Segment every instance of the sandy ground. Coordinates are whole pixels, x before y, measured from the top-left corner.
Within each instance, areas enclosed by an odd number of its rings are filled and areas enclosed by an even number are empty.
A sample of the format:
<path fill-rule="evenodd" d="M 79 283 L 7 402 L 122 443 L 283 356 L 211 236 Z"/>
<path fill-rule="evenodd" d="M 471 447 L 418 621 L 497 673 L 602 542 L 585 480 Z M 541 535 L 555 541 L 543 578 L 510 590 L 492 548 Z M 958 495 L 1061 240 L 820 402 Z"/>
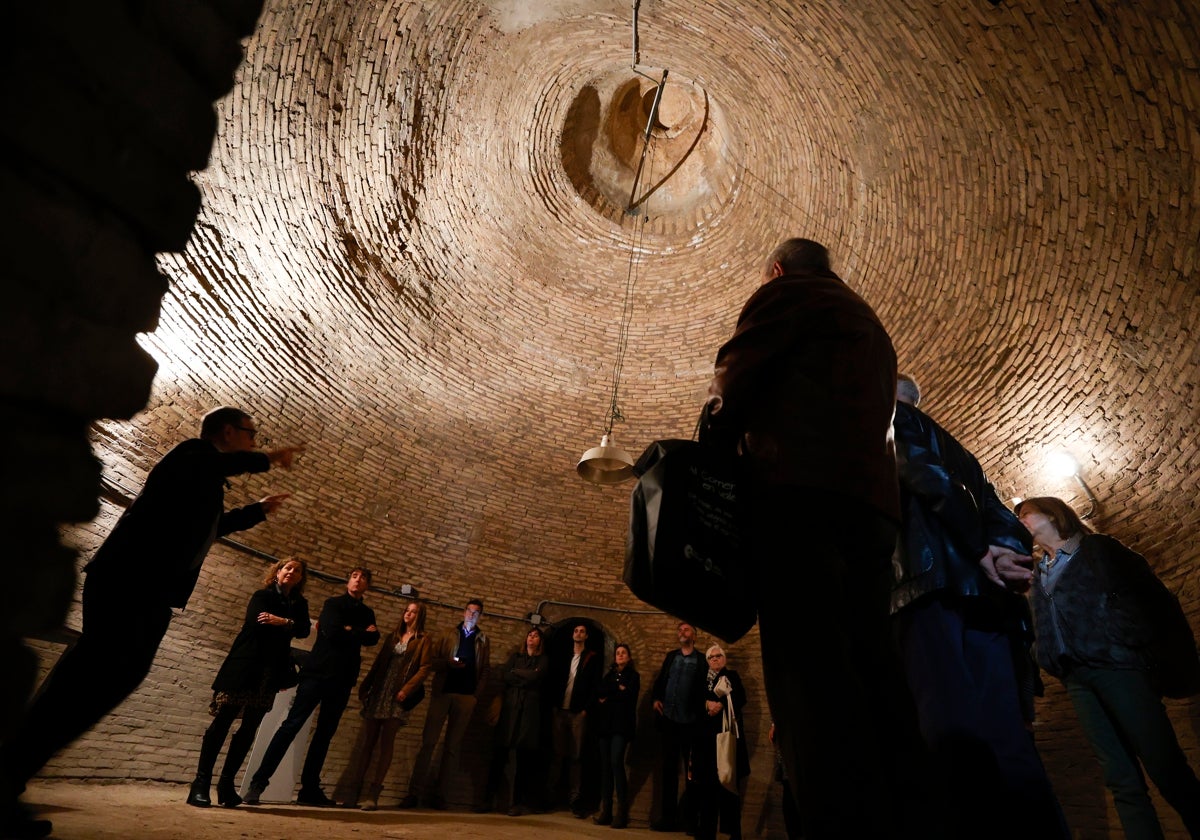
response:
<path fill-rule="evenodd" d="M 97 784 L 47 781 L 32 783 L 23 800 L 41 816 L 54 821 L 53 837 L 62 840 L 90 840 L 95 837 L 116 840 L 226 840 L 237 838 L 280 840 L 330 840 L 334 838 L 391 838 L 397 840 L 563 840 L 570 838 L 687 838 L 682 834 L 655 834 L 643 822 L 621 831 L 593 825 L 590 819 L 579 821 L 566 812 L 519 817 L 491 814 L 384 809 L 371 813 L 347 809 L 328 809 L 274 805 L 254 807 L 198 809 L 184 805 L 186 786 L 150 783 Z"/>

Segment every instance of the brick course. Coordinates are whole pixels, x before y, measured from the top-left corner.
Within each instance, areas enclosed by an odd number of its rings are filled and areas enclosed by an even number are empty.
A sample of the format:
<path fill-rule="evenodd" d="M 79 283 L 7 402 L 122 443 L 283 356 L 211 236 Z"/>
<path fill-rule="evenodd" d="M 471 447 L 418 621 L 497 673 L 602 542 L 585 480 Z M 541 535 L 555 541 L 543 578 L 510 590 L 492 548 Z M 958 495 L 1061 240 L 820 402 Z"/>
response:
<path fill-rule="evenodd" d="M 361 562 L 375 568 L 377 589 L 411 583 L 438 603 L 482 595 L 491 613 L 522 616 L 544 599 L 639 610 L 620 582 L 628 488 L 591 488 L 574 476 L 574 461 L 603 431 L 632 242 L 640 248 L 615 438 L 635 455 L 654 438 L 690 436 L 718 345 L 728 336 L 765 252 L 786 234 L 825 240 L 843 277 L 875 305 L 893 335 L 902 365 L 924 384 L 927 410 L 978 455 L 1004 497 L 1059 493 L 1086 507 L 1077 485 L 1048 477 L 1043 458 L 1054 448 L 1071 449 L 1102 504 L 1095 524 L 1143 552 L 1200 627 L 1200 454 L 1195 430 L 1200 417 L 1200 7 L 1191 2 L 1029 4 L 1020 2 L 689 3 L 661 0 L 641 8 L 642 61 L 702 89 L 720 109 L 702 146 L 718 200 L 692 208 L 665 188 L 638 223 L 582 184 L 587 148 L 575 103 L 584 86 L 629 67 L 629 4 L 610 1 L 513 5 L 456 0 L 340 3 L 268 2 L 228 95 L 216 104 L 217 138 L 208 169 L 194 176 L 204 203 L 187 248 L 147 266 L 119 249 L 122 225 L 84 201 L 45 204 L 68 231 L 95 224 L 58 263 L 106 253 L 121 270 L 113 300 L 168 279 L 157 329 L 139 340 L 160 367 L 146 408 L 131 420 L 100 420 L 90 438 L 106 478 L 136 492 L 153 462 L 194 430 L 204 409 L 228 401 L 252 409 L 268 445 L 307 439 L 310 449 L 293 472 L 235 479 L 231 505 L 283 490 L 296 495 L 270 522 L 236 538 L 270 554 L 300 553 L 331 574 Z M 192 773 L 212 679 L 260 575 L 259 562 L 221 546 L 209 558 L 191 607 L 173 623 L 150 678 L 113 716 L 47 768 L 47 775 L 184 780 Z M 1038 743 L 1073 827 L 1085 837 L 1120 836 L 1115 815 L 1064 693 L 1053 683 L 1039 706 Z M 81 332 L 79 376 L 49 348 L 12 387 L 90 396 L 110 416 L 144 398 L 146 375 L 102 381 L 82 362 L 113 365 L 112 348 Z M 777 820 L 755 634 L 730 650 L 752 693 L 747 717 L 754 766 L 745 825 Z M 673 637 L 669 618 L 547 606 L 549 618 L 588 615 L 630 643 L 647 683 Z M 66 528 L 64 539 L 85 560 L 109 531 L 116 509 L 106 501 L 96 521 Z M 1199 700 L 1168 702 L 1192 766 L 1200 766 Z M 387 797 L 402 794 L 420 733 L 420 717 L 401 734 Z M 648 730 L 635 744 L 636 813 L 648 809 L 654 737 Z M 124 210 L 172 248 L 180 232 L 130 197 Z M 348 712 L 324 773 L 331 784 L 344 765 L 357 720 Z M 487 617 L 499 659 L 521 639 L 519 622 Z M 395 626 L 399 600 L 375 595 L 382 627 Z M 42 471 L 30 460 L 7 484 L 22 488 Z M 1170 837 L 1185 836 L 1172 811 L 1159 807 Z M 455 621 L 457 608 L 436 607 L 434 625 Z M 169 199 L 184 207 L 189 190 L 176 179 Z M 336 586 L 310 586 L 314 610 Z M 131 321 L 148 317 L 130 303 L 116 312 Z M 95 478 L 79 465 L 85 505 Z M 477 726 L 470 744 L 483 750 L 489 733 Z M 593 162 L 616 159 L 597 146 Z"/>

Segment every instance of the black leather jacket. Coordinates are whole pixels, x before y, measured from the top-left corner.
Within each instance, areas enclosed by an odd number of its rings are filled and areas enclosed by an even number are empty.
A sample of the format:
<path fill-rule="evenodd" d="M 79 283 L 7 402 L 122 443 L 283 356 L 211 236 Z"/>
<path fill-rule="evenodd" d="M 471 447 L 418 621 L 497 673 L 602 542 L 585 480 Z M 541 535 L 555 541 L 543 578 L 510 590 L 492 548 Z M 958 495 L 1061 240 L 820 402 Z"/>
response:
<path fill-rule="evenodd" d="M 1015 609 L 1021 597 L 1004 591 L 986 579 L 978 563 L 990 544 L 1001 546 L 1028 555 L 1032 547 L 1027 530 L 997 496 L 977 460 L 947 432 L 915 406 L 897 402 L 894 423 L 901 496 L 902 532 L 897 552 L 897 582 L 893 591 L 892 610 L 896 611 L 927 593 L 941 591 L 958 596 L 984 596 Z"/>
<path fill-rule="evenodd" d="M 1051 675 L 1062 678 L 1071 663 L 1099 668 L 1149 670 L 1152 646 L 1162 632 L 1163 618 L 1167 615 L 1169 595 L 1143 557 L 1108 535 L 1088 533 L 1051 593 L 1047 592 L 1039 574 L 1035 579 L 1031 594 L 1039 639 L 1053 640 L 1057 622 L 1064 648 L 1056 656 L 1051 642 L 1038 645 L 1037 662 Z"/>

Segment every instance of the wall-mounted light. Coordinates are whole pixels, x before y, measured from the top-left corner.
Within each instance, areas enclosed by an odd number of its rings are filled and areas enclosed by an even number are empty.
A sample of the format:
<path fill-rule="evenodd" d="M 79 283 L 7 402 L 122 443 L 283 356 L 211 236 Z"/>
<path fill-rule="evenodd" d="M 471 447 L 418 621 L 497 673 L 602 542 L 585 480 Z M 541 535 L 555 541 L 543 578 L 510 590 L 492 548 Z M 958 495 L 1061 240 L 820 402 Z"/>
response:
<path fill-rule="evenodd" d="M 1091 489 L 1081 476 L 1079 463 L 1071 454 L 1065 451 L 1059 450 L 1049 454 L 1046 459 L 1047 470 L 1054 476 L 1060 478 L 1074 478 L 1084 492 L 1089 502 L 1089 508 L 1085 513 L 1081 514 L 1081 518 L 1088 519 L 1094 515 L 1098 506 L 1097 498 Z"/>

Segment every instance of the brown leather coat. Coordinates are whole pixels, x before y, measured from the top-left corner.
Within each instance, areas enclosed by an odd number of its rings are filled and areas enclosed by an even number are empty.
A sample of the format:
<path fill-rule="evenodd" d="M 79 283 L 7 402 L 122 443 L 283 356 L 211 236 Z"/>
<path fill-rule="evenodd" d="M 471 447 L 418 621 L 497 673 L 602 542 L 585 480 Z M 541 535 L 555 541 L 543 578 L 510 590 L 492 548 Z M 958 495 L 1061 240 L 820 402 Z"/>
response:
<path fill-rule="evenodd" d="M 737 442 L 760 481 L 825 490 L 867 503 L 892 520 L 899 521 L 899 500 L 892 423 L 895 402 L 896 356 L 889 337 L 872 308 L 831 272 L 816 271 L 779 276 L 762 285 L 745 304 L 732 338 L 719 349 L 709 390 L 708 425 L 703 440 Z"/>

